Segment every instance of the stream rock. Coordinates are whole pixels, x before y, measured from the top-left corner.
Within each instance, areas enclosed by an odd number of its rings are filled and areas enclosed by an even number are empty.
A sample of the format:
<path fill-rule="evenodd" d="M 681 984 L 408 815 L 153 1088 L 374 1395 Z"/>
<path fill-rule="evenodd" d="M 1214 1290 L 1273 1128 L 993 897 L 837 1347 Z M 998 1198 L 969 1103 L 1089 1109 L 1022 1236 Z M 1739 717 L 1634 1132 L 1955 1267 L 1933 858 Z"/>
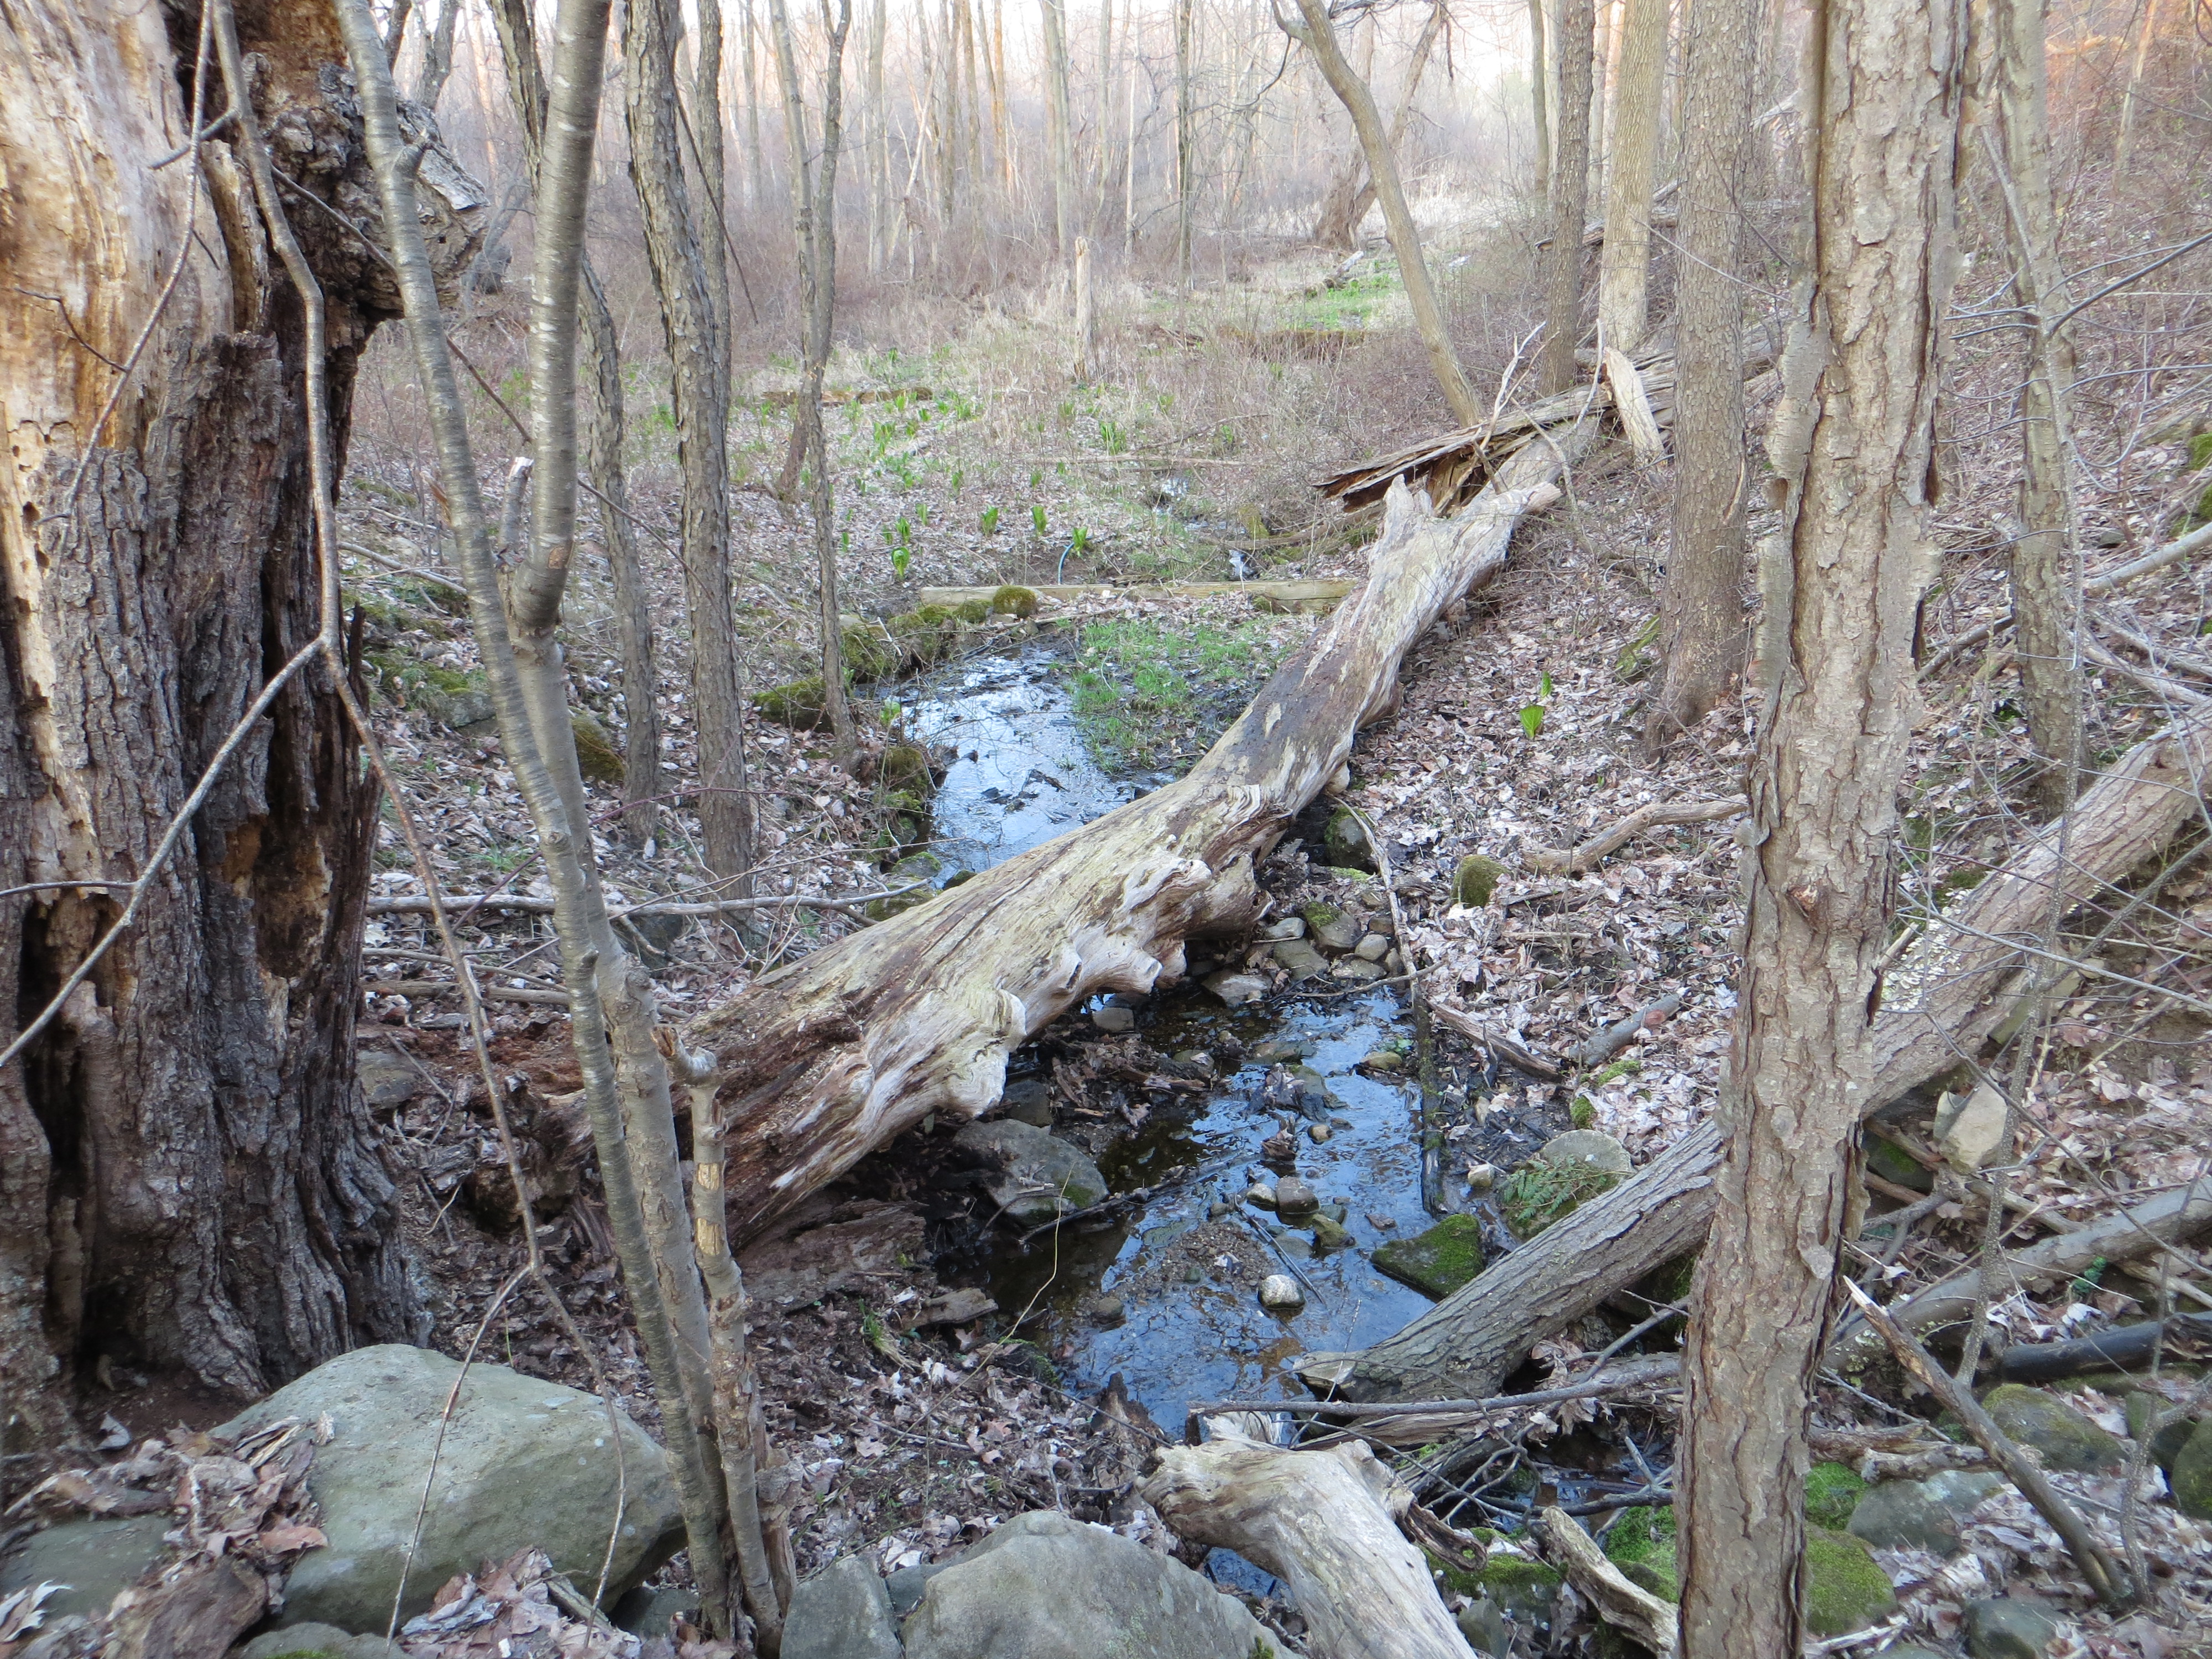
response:
<path fill-rule="evenodd" d="M 1296 1279 L 1287 1274 L 1270 1274 L 1262 1280 L 1257 1291 L 1261 1306 L 1272 1311 L 1294 1312 L 1303 1308 L 1305 1297 Z"/>
<path fill-rule="evenodd" d="M 1416 1236 L 1378 1245 L 1370 1257 L 1376 1269 L 1439 1301 L 1480 1273 L 1485 1262 L 1480 1219 L 1470 1213 L 1451 1215 Z"/>
<path fill-rule="evenodd" d="M 1255 938 L 1262 942 L 1282 942 L 1304 938 L 1306 929 L 1302 917 L 1292 915 L 1280 918 L 1262 925 L 1257 931 Z"/>
<path fill-rule="evenodd" d="M 1375 859 L 1365 827 L 1350 807 L 1340 807 L 1328 818 L 1322 838 L 1324 860 L 1333 867 L 1368 871 L 1375 869 Z"/>
<path fill-rule="evenodd" d="M 405 1659 L 404 1650 L 379 1633 L 352 1634 L 325 1623 L 307 1623 L 283 1627 L 260 1634 L 234 1650 L 234 1659 Z"/>
<path fill-rule="evenodd" d="M 1310 1184 L 1301 1177 L 1287 1175 L 1279 1180 L 1273 1190 L 1276 1209 L 1285 1218 L 1310 1214 L 1320 1208 L 1320 1200 Z"/>
<path fill-rule="evenodd" d="M 1015 1516 L 927 1583 L 920 1605 L 904 1626 L 906 1659 L 1246 1659 L 1275 1645 L 1242 1604 L 1187 1567 L 1108 1530 L 1049 1511 Z"/>
<path fill-rule="evenodd" d="M 1391 950 L 1391 941 L 1387 936 L 1375 933 L 1369 933 L 1362 937 L 1355 946 L 1353 953 L 1357 957 L 1370 963 L 1381 963 Z"/>
<path fill-rule="evenodd" d="M 544 1549 L 556 1570 L 587 1583 L 597 1576 L 615 1510 L 618 1465 L 603 1404 L 592 1395 L 482 1362 L 472 1366 L 443 1435 L 434 1485 L 408 1578 L 403 1620 L 425 1610 L 447 1579 L 533 1546 Z M 318 1449 L 307 1479 L 329 1544 L 302 1557 L 291 1572 L 282 1623 L 382 1630 L 390 1615 L 441 1420 L 460 1364 L 431 1351 L 384 1344 L 352 1352 L 317 1368 L 245 1412 L 217 1433 L 243 1435 L 289 1416 L 310 1422 L 328 1414 L 333 1437 Z M 620 1595 L 682 1545 L 683 1520 L 664 1453 L 641 1429 L 625 1421 L 621 1426 L 628 1497 L 609 1580 L 610 1593 Z"/>
<path fill-rule="evenodd" d="M 2070 1407 L 2045 1391 L 2021 1384 L 2004 1384 L 1990 1391 L 1981 1402 L 1998 1425 L 2014 1439 L 2035 1449 L 2047 1468 L 2059 1472 L 2102 1474 L 2115 1473 L 2124 1466 L 2128 1457 L 2123 1443 Z"/>
<path fill-rule="evenodd" d="M 1274 944 L 1271 953 L 1275 962 L 1287 971 L 1294 982 L 1317 977 L 1328 972 L 1328 963 L 1311 943 L 1303 939 L 1294 939 Z"/>
<path fill-rule="evenodd" d="M 1268 981 L 1255 973 L 1224 970 L 1207 976 L 1200 983 L 1229 1006 L 1237 1006 L 1259 1000 L 1266 996 L 1271 988 Z"/>
<path fill-rule="evenodd" d="M 2169 1480 L 2177 1507 L 2185 1515 L 2198 1520 L 2212 1519 L 2212 1417 L 2199 1422 L 2175 1460 Z"/>
<path fill-rule="evenodd" d="M 884 1580 L 863 1558 L 848 1554 L 795 1587 L 787 1619 L 781 1650 L 784 1659 L 901 1659 L 902 1647 L 892 1621 L 892 1605 Z"/>
<path fill-rule="evenodd" d="M 1093 1012 L 1091 1016 L 1091 1024 L 1099 1030 L 1111 1034 L 1120 1034 L 1133 1031 L 1137 1022 L 1134 1010 L 1117 1005 L 1109 1004 Z"/>
<path fill-rule="evenodd" d="M 1366 932 L 1361 920 L 1326 902 L 1316 901 L 1303 906 L 1300 913 L 1316 944 L 1325 950 L 1338 953 L 1351 951 Z"/>
<path fill-rule="evenodd" d="M 1378 963 L 1351 956 L 1334 964 L 1330 970 L 1333 977 L 1360 982 L 1370 982 L 1387 977 L 1387 970 Z"/>
<path fill-rule="evenodd" d="M 1889 1615 L 1897 1607 L 1893 1585 L 1863 1540 L 1851 1534 L 1808 1525 L 1806 1548 L 1806 1626 L 1817 1636 L 1832 1637 L 1862 1630 Z"/>
<path fill-rule="evenodd" d="M 965 1124 L 954 1137 L 956 1146 L 1004 1166 L 985 1191 L 1010 1220 L 1023 1227 L 1038 1226 L 1101 1201 L 1108 1194 L 1107 1182 L 1094 1162 L 1082 1150 L 1031 1125 L 1006 1118 Z"/>
<path fill-rule="evenodd" d="M 1456 905 L 1470 908 L 1480 908 L 1488 905 L 1505 867 L 1498 860 L 1482 854 L 1472 854 L 1462 858 L 1455 869 L 1452 883 L 1452 896 Z"/>

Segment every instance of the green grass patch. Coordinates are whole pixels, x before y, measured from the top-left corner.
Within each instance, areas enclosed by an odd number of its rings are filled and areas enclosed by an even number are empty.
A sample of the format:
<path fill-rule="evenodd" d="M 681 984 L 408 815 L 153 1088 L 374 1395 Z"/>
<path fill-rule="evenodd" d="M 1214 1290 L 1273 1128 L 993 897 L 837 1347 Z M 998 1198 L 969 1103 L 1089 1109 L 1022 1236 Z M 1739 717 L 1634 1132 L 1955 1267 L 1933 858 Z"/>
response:
<path fill-rule="evenodd" d="M 1102 763 L 1146 768 L 1196 757 L 1234 717 L 1259 683 L 1273 672 L 1287 648 L 1265 622 L 1201 623 L 1183 632 L 1150 620 L 1115 620 L 1091 623 L 1082 633 L 1075 671 L 1073 707 L 1079 729 Z"/>

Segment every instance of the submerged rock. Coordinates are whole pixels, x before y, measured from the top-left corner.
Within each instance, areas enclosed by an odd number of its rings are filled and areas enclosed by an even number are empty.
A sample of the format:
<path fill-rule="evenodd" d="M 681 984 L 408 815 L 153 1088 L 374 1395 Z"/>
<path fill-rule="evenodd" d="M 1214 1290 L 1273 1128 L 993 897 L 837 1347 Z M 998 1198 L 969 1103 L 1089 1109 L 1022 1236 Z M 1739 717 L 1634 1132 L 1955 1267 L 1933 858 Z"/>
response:
<path fill-rule="evenodd" d="M 1107 1195 L 1107 1182 L 1096 1164 L 1082 1150 L 1031 1125 L 1007 1118 L 968 1123 L 955 1134 L 955 1144 L 973 1153 L 1001 1162 L 1004 1168 L 985 1189 L 1007 1218 L 1022 1227 L 1039 1226 L 1099 1202 Z"/>
<path fill-rule="evenodd" d="M 436 1478 L 408 1575 L 403 1620 L 425 1610 L 445 1580 L 535 1545 L 580 1583 L 596 1578 L 615 1507 L 618 1466 L 604 1405 L 592 1395 L 482 1362 L 471 1367 L 439 1449 Z M 396 1344 L 359 1349 L 319 1366 L 244 1413 L 223 1431 L 244 1433 L 289 1416 L 311 1422 L 327 1413 L 333 1437 L 318 1449 L 307 1479 L 329 1545 L 301 1556 L 288 1583 L 283 1622 L 381 1630 L 388 1620 L 422 1499 L 434 1441 L 460 1364 L 441 1354 Z M 608 1585 L 619 1595 L 681 1545 L 683 1521 L 664 1453 L 639 1427 L 622 1424 L 627 1502 Z"/>
<path fill-rule="evenodd" d="M 1287 1274 L 1271 1274 L 1263 1279 L 1259 1287 L 1258 1296 L 1261 1305 L 1272 1311 L 1293 1312 L 1302 1309 L 1305 1300 L 1303 1290 L 1295 1278 Z"/>
<path fill-rule="evenodd" d="M 2035 1449 L 2047 1468 L 2067 1473 L 2114 1473 L 2124 1466 L 2127 1455 L 2123 1443 L 2070 1407 L 2043 1390 L 2021 1384 L 2005 1384 L 1990 1391 L 1982 1402 L 1997 1425 L 2014 1439 Z"/>
<path fill-rule="evenodd" d="M 1286 1175 L 1279 1181 L 1273 1191 L 1277 1208 L 1285 1218 L 1310 1214 L 1320 1209 L 1320 1200 L 1309 1182 L 1298 1176 Z"/>
<path fill-rule="evenodd" d="M 1271 988 L 1267 980 L 1254 973 L 1224 970 L 1209 975 L 1201 981 L 1205 988 L 1230 1006 L 1237 1006 L 1259 1000 L 1266 996 Z"/>
<path fill-rule="evenodd" d="M 1480 1220 L 1471 1213 L 1449 1216 L 1415 1237 L 1377 1245 L 1370 1258 L 1377 1270 L 1439 1301 L 1480 1273 L 1485 1262 Z"/>
<path fill-rule="evenodd" d="M 1295 983 L 1322 975 L 1328 970 L 1328 963 L 1311 944 L 1303 938 L 1285 940 L 1273 945 L 1271 953 L 1274 961 L 1286 971 Z"/>
<path fill-rule="evenodd" d="M 1276 1646 L 1241 1603 L 1189 1569 L 1111 1531 L 1048 1511 L 1017 1516 L 930 1581 L 903 1631 L 907 1659 L 1249 1659 Z"/>

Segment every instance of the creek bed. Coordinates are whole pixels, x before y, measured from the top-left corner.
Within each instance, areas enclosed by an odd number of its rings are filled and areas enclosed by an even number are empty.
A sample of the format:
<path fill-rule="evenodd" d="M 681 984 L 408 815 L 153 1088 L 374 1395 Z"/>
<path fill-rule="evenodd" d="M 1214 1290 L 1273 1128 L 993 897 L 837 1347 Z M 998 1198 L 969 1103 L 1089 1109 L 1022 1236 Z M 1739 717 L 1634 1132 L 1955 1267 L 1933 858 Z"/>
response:
<path fill-rule="evenodd" d="M 1140 1125 L 1107 1142 L 1090 1134 L 1112 1192 L 1156 1188 L 1150 1199 L 1105 1218 L 1040 1234 L 1024 1244 L 1003 1230 L 970 1252 L 940 1263 L 948 1278 L 980 1283 L 1048 1354 L 1068 1387 L 1099 1388 L 1114 1376 L 1171 1434 L 1180 1428 L 1187 1401 L 1235 1394 L 1298 1395 L 1288 1363 L 1302 1352 L 1363 1346 L 1397 1329 L 1430 1304 L 1425 1297 L 1376 1273 L 1364 1251 L 1429 1224 L 1421 1206 L 1417 1091 L 1410 1083 L 1356 1070 L 1369 1054 L 1406 1041 L 1409 1030 L 1402 1000 L 1389 989 L 1356 989 L 1232 1009 L 1188 983 L 1147 1000 L 1137 1011 L 1137 1031 L 1153 1049 L 1213 1055 L 1217 1074 L 1200 1094 L 1146 1099 Z M 985 868 L 1094 818 L 1168 780 L 1165 774 L 1115 778 L 1088 753 L 1073 714 L 1064 659 L 1035 646 L 1014 655 L 973 659 L 935 671 L 908 690 L 908 730 L 951 763 L 933 805 L 934 846 L 948 872 Z M 1274 1177 L 1259 1164 L 1260 1146 L 1279 1121 L 1255 1103 L 1269 1066 L 1306 1067 L 1307 1099 L 1325 1097 L 1326 1142 L 1310 1139 L 1310 1115 L 1297 1121 L 1297 1170 L 1327 1205 L 1340 1201 L 1352 1243 L 1328 1250 L 1241 1200 L 1254 1176 Z M 1285 1316 L 1260 1308 L 1258 1276 L 1286 1271 L 1305 1281 L 1305 1306 Z M 1010 1068 L 1016 1085 L 1036 1062 L 1022 1053 Z M 1055 1127 L 1087 1128 L 1064 1106 Z M 1121 1304 L 1101 1316 L 1102 1297 Z"/>

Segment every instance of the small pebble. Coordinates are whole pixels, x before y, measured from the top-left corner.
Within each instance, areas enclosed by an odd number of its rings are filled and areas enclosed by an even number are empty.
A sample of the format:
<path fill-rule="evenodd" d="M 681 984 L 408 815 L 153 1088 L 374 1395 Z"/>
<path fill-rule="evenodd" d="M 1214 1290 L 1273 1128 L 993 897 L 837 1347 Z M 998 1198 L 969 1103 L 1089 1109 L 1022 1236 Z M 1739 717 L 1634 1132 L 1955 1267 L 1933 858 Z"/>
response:
<path fill-rule="evenodd" d="M 1370 1225 L 1380 1231 L 1391 1231 L 1395 1229 L 1398 1224 L 1395 1218 L 1382 1213 L 1371 1212 L 1367 1213 L 1366 1219 Z"/>
<path fill-rule="evenodd" d="M 1257 1294 L 1261 1306 L 1273 1311 L 1293 1312 L 1304 1307 L 1304 1295 L 1297 1280 L 1288 1274 L 1271 1274 L 1262 1280 Z"/>
<path fill-rule="evenodd" d="M 1244 1195 L 1244 1201 L 1256 1207 L 1273 1211 L 1278 1205 L 1278 1194 L 1276 1188 L 1255 1182 L 1249 1188 Z"/>
<path fill-rule="evenodd" d="M 1490 1191 L 1496 1182 L 1498 1172 L 1495 1165 L 1486 1162 L 1474 1164 L 1469 1166 L 1467 1177 L 1470 1189 L 1477 1193 Z"/>
<path fill-rule="evenodd" d="M 1100 1030 L 1110 1033 L 1124 1033 L 1133 1030 L 1136 1021 L 1135 1014 L 1133 1010 L 1115 1005 L 1109 1005 L 1093 1012 L 1091 1017 L 1094 1026 Z"/>
<path fill-rule="evenodd" d="M 1390 939 L 1381 933 L 1370 932 L 1363 937 L 1354 948 L 1354 954 L 1361 959 L 1374 962 L 1382 960 L 1392 948 Z"/>
<path fill-rule="evenodd" d="M 1310 1126 L 1307 1132 L 1310 1139 L 1317 1145 L 1326 1142 L 1330 1137 L 1332 1132 L 1326 1123 L 1316 1123 Z"/>

